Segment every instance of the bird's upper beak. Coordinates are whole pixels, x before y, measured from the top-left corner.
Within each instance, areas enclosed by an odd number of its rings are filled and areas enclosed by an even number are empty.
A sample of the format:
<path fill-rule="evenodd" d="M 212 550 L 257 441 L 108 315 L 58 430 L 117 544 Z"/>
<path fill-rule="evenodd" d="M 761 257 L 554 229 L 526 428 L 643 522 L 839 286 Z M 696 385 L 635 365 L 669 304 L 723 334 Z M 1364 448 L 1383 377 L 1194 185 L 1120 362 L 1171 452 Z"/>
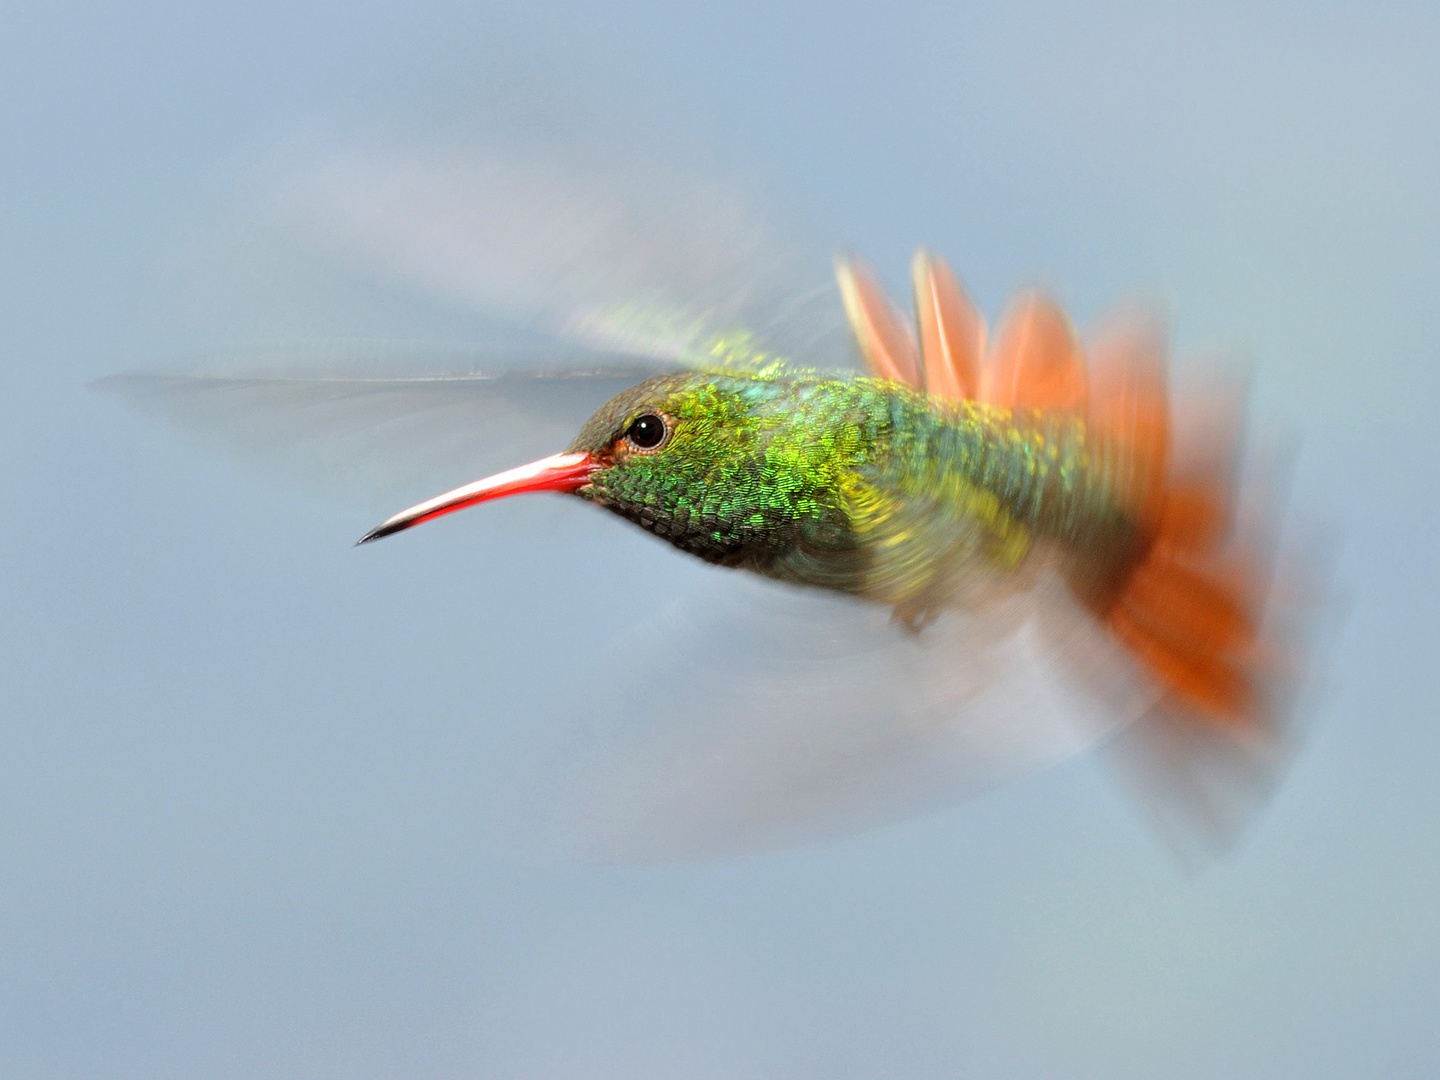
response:
<path fill-rule="evenodd" d="M 460 487 L 396 514 L 363 536 L 356 544 L 363 544 L 396 533 L 417 524 L 478 503 L 516 494 L 547 491 L 573 492 L 586 484 L 597 466 L 593 458 L 587 453 L 564 453 L 551 456 Z"/>

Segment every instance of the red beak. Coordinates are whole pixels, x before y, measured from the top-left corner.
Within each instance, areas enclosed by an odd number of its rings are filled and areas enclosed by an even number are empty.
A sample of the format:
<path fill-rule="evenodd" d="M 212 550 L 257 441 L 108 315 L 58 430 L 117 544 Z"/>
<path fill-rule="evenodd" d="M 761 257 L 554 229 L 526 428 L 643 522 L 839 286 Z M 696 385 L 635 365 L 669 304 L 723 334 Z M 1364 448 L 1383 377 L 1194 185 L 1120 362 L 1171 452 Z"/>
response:
<path fill-rule="evenodd" d="M 587 483 L 596 467 L 590 455 L 583 453 L 565 453 L 551 456 L 463 486 L 412 507 L 390 518 L 363 536 L 356 544 L 364 544 L 403 530 L 420 523 L 475 504 L 511 495 L 541 491 L 574 492 Z"/>

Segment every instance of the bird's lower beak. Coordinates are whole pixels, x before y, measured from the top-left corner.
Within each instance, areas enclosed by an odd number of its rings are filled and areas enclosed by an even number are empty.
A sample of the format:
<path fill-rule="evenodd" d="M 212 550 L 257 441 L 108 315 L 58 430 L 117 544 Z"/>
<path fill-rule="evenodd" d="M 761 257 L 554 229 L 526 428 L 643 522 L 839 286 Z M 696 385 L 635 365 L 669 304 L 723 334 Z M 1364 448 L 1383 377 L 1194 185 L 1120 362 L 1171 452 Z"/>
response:
<path fill-rule="evenodd" d="M 574 492 L 588 482 L 596 466 L 590 455 L 583 453 L 565 453 L 548 457 L 463 486 L 412 507 L 390 518 L 363 536 L 356 544 L 363 544 L 393 534 L 420 523 L 478 503 L 516 494 L 547 491 Z"/>

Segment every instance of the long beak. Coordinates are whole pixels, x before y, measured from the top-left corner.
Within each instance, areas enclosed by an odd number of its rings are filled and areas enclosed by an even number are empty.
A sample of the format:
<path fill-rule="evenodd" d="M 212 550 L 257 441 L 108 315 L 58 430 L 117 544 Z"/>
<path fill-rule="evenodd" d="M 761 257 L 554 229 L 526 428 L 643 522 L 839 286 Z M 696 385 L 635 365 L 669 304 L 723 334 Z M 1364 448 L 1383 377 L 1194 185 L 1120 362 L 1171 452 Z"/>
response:
<path fill-rule="evenodd" d="M 547 491 L 574 492 L 588 482 L 596 466 L 590 455 L 583 453 L 565 453 L 551 456 L 492 476 L 458 488 L 412 507 L 390 518 L 366 534 L 357 542 L 357 546 L 379 539 L 423 522 L 481 502 L 516 494 Z"/>

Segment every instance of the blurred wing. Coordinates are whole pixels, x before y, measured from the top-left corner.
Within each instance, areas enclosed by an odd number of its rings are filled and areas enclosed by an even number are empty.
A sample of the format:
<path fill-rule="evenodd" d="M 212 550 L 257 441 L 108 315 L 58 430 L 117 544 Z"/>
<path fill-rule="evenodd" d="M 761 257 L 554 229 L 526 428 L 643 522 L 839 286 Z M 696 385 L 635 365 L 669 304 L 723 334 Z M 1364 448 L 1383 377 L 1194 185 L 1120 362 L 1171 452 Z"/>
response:
<path fill-rule="evenodd" d="M 764 366 L 784 355 L 810 365 L 853 357 L 824 257 L 810 260 L 736 189 L 685 173 L 656 156 L 569 146 L 550 150 L 436 147 L 369 138 L 345 142 L 293 141 L 277 150 L 246 181 L 239 226 L 211 261 L 240 260 L 264 281 L 286 266 L 302 267 L 307 282 L 338 269 L 415 289 L 497 317 L 495 340 L 540 341 L 546 350 L 539 366 L 518 347 L 493 353 L 475 372 L 451 357 L 393 355 L 377 365 L 356 349 L 294 363 L 261 357 L 196 374 L 128 375 L 100 381 L 98 388 L 122 398 L 135 412 L 320 491 L 415 499 L 566 447 L 589 415 L 617 392 L 651 375 L 688 366 Z M 263 306 L 246 325 L 266 325 Z"/>
<path fill-rule="evenodd" d="M 864 830 L 937 810 L 1083 750 L 1149 710 L 1160 693 L 1072 601 L 1058 582 L 1045 582 L 1019 602 L 983 615 L 948 614 L 917 633 L 893 624 L 886 609 L 834 595 L 791 589 L 728 574 L 707 591 L 682 601 L 585 677 L 584 721 L 557 728 L 549 769 L 539 785 L 546 799 L 528 819 L 545 823 L 546 839 L 568 853 L 608 860 L 698 858 L 780 848 Z"/>
<path fill-rule="evenodd" d="M 340 143 L 294 143 L 275 153 L 251 185 L 264 213 L 306 242 L 370 272 L 481 311 L 495 312 L 584 346 L 692 364 L 762 363 L 779 355 L 808 366 L 853 365 L 853 353 L 823 255 L 792 239 L 737 188 L 687 173 L 665 156 L 570 144 L 562 149 L 423 146 L 374 138 Z"/>
<path fill-rule="evenodd" d="M 616 394 L 661 369 L 633 360 L 590 369 L 562 372 L 525 371 L 426 376 L 300 377 L 195 376 L 132 374 L 99 379 L 94 388 L 118 398 L 138 416 L 164 424 L 200 447 L 222 452 L 317 493 L 390 501 L 424 496 L 564 449 L 590 414 Z"/>

